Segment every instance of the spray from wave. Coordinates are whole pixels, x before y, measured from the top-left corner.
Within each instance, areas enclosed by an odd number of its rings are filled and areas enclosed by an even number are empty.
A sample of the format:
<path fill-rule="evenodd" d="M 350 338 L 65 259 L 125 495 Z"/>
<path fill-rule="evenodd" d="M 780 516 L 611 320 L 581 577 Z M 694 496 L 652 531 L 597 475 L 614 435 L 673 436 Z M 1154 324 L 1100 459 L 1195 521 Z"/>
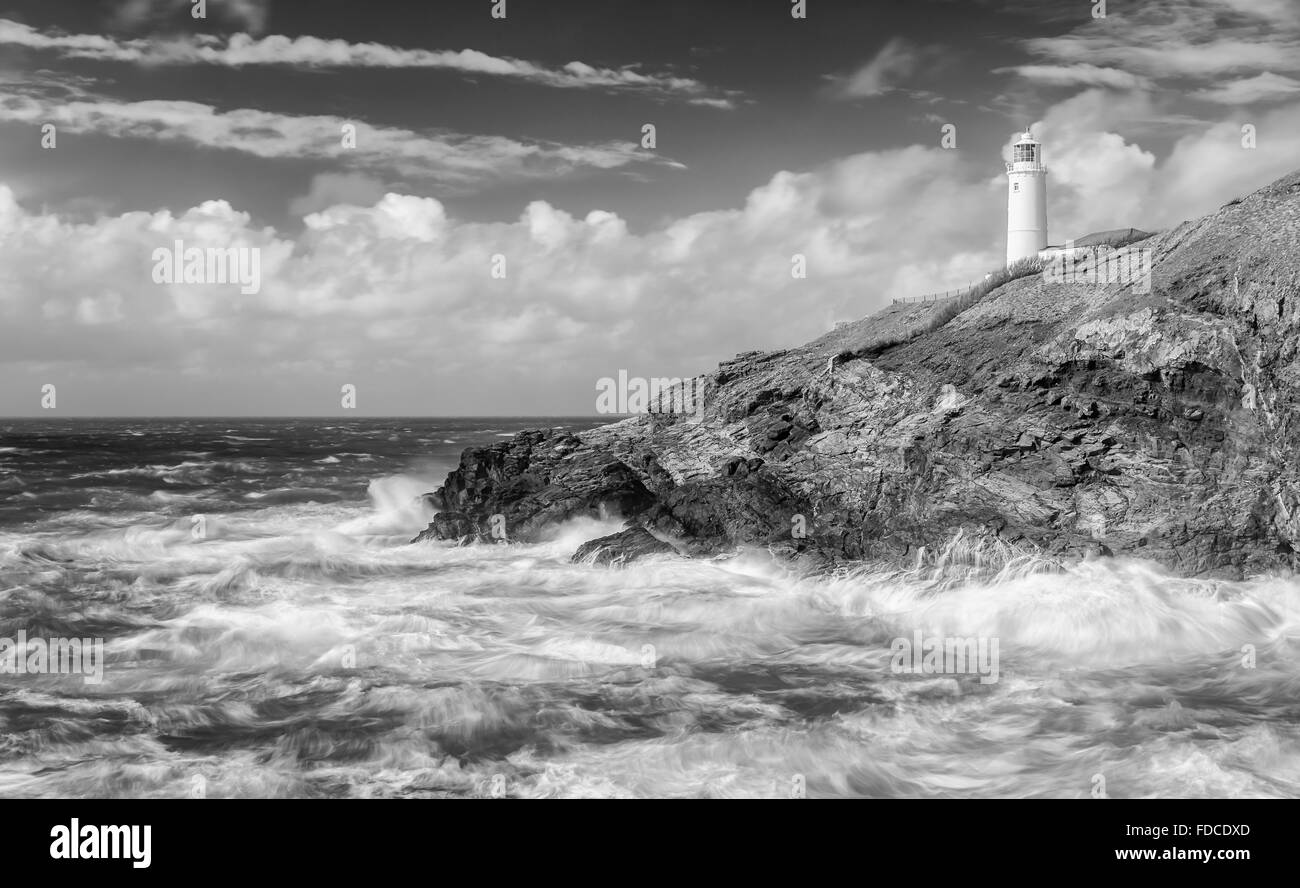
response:
<path fill-rule="evenodd" d="M 372 509 L 372 514 L 349 520 L 338 527 L 339 531 L 346 534 L 364 535 L 408 535 L 424 530 L 435 513 L 425 494 L 439 485 L 435 478 L 410 475 L 396 475 L 371 481 L 367 490 Z"/>
<path fill-rule="evenodd" d="M 146 513 L 132 507 L 71 508 L 0 527 L 0 635 L 104 638 L 104 681 L 92 686 L 74 675 L 0 673 L 0 793 L 13 797 L 186 796 L 199 784 L 210 797 L 672 796 L 1087 797 L 1102 777 L 1112 797 L 1300 796 L 1300 585 L 1280 576 L 1233 582 L 1178 579 L 1146 563 L 1105 558 L 1065 565 L 963 537 L 907 566 L 867 565 L 819 578 L 796 577 L 760 550 L 710 562 L 659 556 L 614 569 L 570 562 L 581 542 L 619 529 L 619 522 L 580 519 L 529 545 L 407 544 L 432 516 L 425 498 L 438 474 L 411 469 L 370 477 L 342 475 L 325 489 L 318 474 L 262 463 L 203 492 L 202 534 L 186 507 Z M 278 502 L 247 500 L 248 480 L 269 475 L 282 487 L 331 493 Z M 952 642 L 997 655 L 996 672 L 949 668 Z"/>

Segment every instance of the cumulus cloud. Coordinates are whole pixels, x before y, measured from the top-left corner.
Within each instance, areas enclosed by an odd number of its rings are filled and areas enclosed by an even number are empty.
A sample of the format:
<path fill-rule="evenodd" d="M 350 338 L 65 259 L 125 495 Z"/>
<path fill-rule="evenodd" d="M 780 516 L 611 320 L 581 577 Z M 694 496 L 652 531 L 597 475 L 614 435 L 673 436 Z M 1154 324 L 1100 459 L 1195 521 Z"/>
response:
<path fill-rule="evenodd" d="M 712 88 L 695 79 L 666 73 L 643 73 L 634 66 L 615 68 L 597 67 L 575 60 L 557 68 L 522 59 L 495 56 L 475 50 L 428 50 L 305 36 L 270 35 L 262 38 L 242 33 L 227 37 L 211 34 L 196 34 L 159 38 L 122 40 L 109 36 L 42 32 L 27 25 L 0 18 L 0 43 L 56 52 L 65 57 L 146 65 L 216 65 L 237 68 L 255 66 L 288 66 L 305 70 L 333 68 L 440 69 L 468 74 L 514 79 L 554 88 L 593 89 L 642 94 L 658 98 L 679 98 L 698 105 L 726 109 L 734 106 L 738 93 Z"/>
<path fill-rule="evenodd" d="M 384 194 L 383 182 L 377 178 L 359 173 L 330 173 L 319 173 L 312 178 L 308 193 L 293 199 L 289 205 L 289 212 L 295 216 L 304 216 L 336 205 L 371 206 Z"/>
<path fill-rule="evenodd" d="M 438 381 L 435 389 L 406 388 L 406 411 L 417 398 L 431 410 L 475 412 L 476 404 L 455 400 L 472 391 L 500 410 L 591 412 L 595 380 L 624 368 L 646 375 L 679 375 L 709 370 L 730 351 L 794 344 L 817 335 L 839 318 L 861 315 L 890 298 L 994 264 L 1000 247 L 972 220 L 997 211 L 997 195 L 977 179 L 962 182 L 955 152 L 916 147 L 848 158 L 812 172 L 782 172 L 751 193 L 742 207 L 695 214 L 638 235 L 615 213 L 597 210 L 579 216 L 537 200 L 511 222 L 470 222 L 452 218 L 438 200 L 390 193 L 367 206 L 337 205 L 309 214 L 295 238 L 261 226 L 221 201 L 180 212 L 129 213 L 82 224 L 21 209 L 7 189 L 0 191 L 0 354 L 29 373 L 41 366 L 65 380 L 76 378 L 76 362 L 93 361 L 99 378 L 121 373 L 172 374 L 231 385 L 231 377 L 254 367 L 300 391 L 318 388 L 339 373 L 388 370 Z M 261 293 L 241 296 L 236 285 L 153 284 L 151 251 L 179 240 L 192 247 L 261 246 Z M 808 279 L 791 277 L 793 254 L 807 256 Z M 504 280 L 490 274 L 497 255 L 507 263 Z M 932 249 L 935 243 L 968 245 L 951 255 Z M 262 410 L 293 410 L 281 403 Z"/>
<path fill-rule="evenodd" d="M 1153 210 L 1150 191 L 1156 166 L 1156 155 L 1123 137 L 1111 128 L 1128 118 L 1149 113 L 1150 101 L 1139 94 L 1117 100 L 1115 95 L 1099 89 L 1086 91 L 1054 106 L 1033 131 L 1044 141 L 1044 157 L 1049 170 L 1048 183 L 1050 240 L 1056 244 L 1094 231 L 1125 227 L 1156 227 L 1161 224 Z"/>
<path fill-rule="evenodd" d="M 610 142 L 594 145 L 565 145 L 548 142 L 526 142 L 506 137 L 383 127 L 329 115 L 290 115 L 250 108 L 219 110 L 210 105 L 188 101 L 156 100 L 128 102 L 93 96 L 55 100 L 38 94 L 0 95 L 0 121 L 15 121 L 36 125 L 53 122 L 61 131 L 79 134 L 91 133 L 108 137 L 146 139 L 214 150 L 235 151 L 263 158 L 330 159 L 361 168 L 390 170 L 401 175 L 453 184 L 550 176 L 582 169 L 608 170 L 629 165 L 648 163 L 681 167 L 671 160 L 641 150 L 634 142 Z M 355 146 L 344 142 L 345 127 L 355 127 Z"/>
<path fill-rule="evenodd" d="M 1220 121 L 1202 125 L 1182 135 L 1163 158 L 1120 133 L 1130 130 L 1132 121 L 1148 120 L 1157 115 L 1152 98 L 1142 93 L 1118 94 L 1094 88 L 1053 106 L 1033 130 L 1043 141 L 1048 174 L 1050 233 L 1053 243 L 1099 230 L 1124 227 L 1165 228 L 1213 210 L 1230 199 L 1244 195 L 1298 168 L 1296 147 L 1300 142 L 1300 104 L 1281 107 L 1252 121 L 1257 131 L 1256 148 L 1243 147 L 1242 122 Z"/>
<path fill-rule="evenodd" d="M 707 371 L 735 351 L 795 345 L 899 297 L 960 285 L 997 266 L 1004 254 L 1005 178 L 956 151 L 914 146 L 849 156 L 808 171 L 782 171 L 751 191 L 742 206 L 692 214 L 638 233 L 616 214 L 600 210 L 577 214 L 538 200 L 505 222 L 458 220 L 436 199 L 393 193 L 360 204 L 371 183 L 317 180 L 316 198 L 338 193 L 343 201 L 311 212 L 295 237 L 260 225 L 225 202 L 213 201 L 182 212 L 134 212 L 79 223 L 19 206 L 9 188 L 0 187 L 0 349 L 9 382 L 0 389 L 0 411 L 23 411 L 42 382 L 60 382 L 102 413 L 123 399 L 94 386 L 147 387 L 149 379 L 172 380 L 158 390 L 200 399 L 172 412 L 200 412 L 213 403 L 242 413 L 337 411 L 339 383 L 356 383 L 370 409 L 399 413 L 588 413 L 594 408 L 595 380 L 626 368 L 634 375 L 674 376 Z M 1164 227 L 1208 211 L 1294 168 L 1300 118 L 1294 105 L 1258 117 L 1258 149 L 1246 153 L 1236 124 L 1226 120 L 1185 136 L 1164 161 L 1123 131 L 1123 120 L 1151 113 L 1148 97 L 1094 88 L 1053 107 L 1034 128 L 1046 140 L 1053 241 L 1109 227 Z M 151 251 L 179 239 L 189 246 L 260 247 L 262 291 L 243 296 L 236 285 L 154 284 Z M 807 258 L 807 279 L 791 277 L 791 258 L 798 252 Z M 220 402 L 227 392 L 244 392 L 242 402 Z M 171 405 L 149 401 L 147 409 L 166 413 Z M 499 259 L 505 262 L 505 278 L 491 275 Z"/>

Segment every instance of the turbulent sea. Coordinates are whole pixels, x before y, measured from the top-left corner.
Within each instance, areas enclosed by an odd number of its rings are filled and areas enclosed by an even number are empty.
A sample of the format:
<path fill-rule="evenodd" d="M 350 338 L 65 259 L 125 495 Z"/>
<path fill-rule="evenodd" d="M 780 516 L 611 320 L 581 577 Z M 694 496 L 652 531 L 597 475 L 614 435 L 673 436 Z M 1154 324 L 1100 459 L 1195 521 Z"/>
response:
<path fill-rule="evenodd" d="M 0 639 L 103 638 L 102 682 L 78 674 L 0 673 L 0 797 L 1074 797 L 1300 797 L 1300 584 L 1277 576 L 1230 582 L 1175 579 L 1141 562 L 1101 559 L 1064 567 L 957 544 L 906 569 L 870 566 L 815 580 L 794 578 L 759 550 L 716 561 L 651 560 L 616 569 L 569 563 L 580 542 L 619 529 L 618 521 L 573 521 L 541 543 L 462 547 L 407 543 L 431 518 L 421 494 L 435 489 L 466 446 L 495 442 L 521 429 L 553 424 L 581 432 L 587 420 L 170 420 L 0 421 Z M 972 672 L 898 671 L 897 642 L 920 637 L 997 640 L 997 681 Z"/>

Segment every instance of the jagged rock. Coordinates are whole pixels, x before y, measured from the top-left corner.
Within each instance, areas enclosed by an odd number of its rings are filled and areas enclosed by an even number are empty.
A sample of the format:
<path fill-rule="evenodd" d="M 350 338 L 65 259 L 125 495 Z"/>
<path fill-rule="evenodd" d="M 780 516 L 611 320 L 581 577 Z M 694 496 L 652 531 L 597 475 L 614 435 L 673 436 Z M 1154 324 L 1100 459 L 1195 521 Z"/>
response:
<path fill-rule="evenodd" d="M 440 512 L 434 516 L 428 528 L 415 537 L 411 542 L 416 543 L 437 540 L 455 540 L 460 545 L 467 545 L 478 542 L 494 542 L 490 532 L 490 527 L 479 527 L 471 517 L 459 512 Z"/>
<path fill-rule="evenodd" d="M 677 549 L 673 546 L 656 538 L 644 528 L 638 526 L 607 536 L 588 541 L 580 546 L 571 559 L 574 563 L 587 563 L 607 565 L 625 564 L 646 556 L 661 554 L 678 554 Z"/>
<path fill-rule="evenodd" d="M 743 545 L 765 546 L 784 557 L 823 559 L 903 558 L 923 547 L 934 553 L 959 531 L 1062 557 L 1105 552 L 1153 559 L 1184 575 L 1236 576 L 1292 567 L 1300 537 L 1300 348 L 1300 174 L 1294 174 L 1214 213 L 1140 242 L 1153 258 L 1150 292 L 1129 283 L 1059 283 L 1038 275 L 1012 280 L 946 321 L 942 305 L 902 304 L 837 329 L 804 346 L 777 352 L 742 353 L 707 379 L 703 420 L 693 423 L 674 416 L 636 417 L 575 436 L 534 430 L 492 447 L 470 449 L 433 498 L 439 509 L 462 514 L 479 533 L 488 515 L 505 514 L 512 538 L 527 539 L 544 525 L 582 514 L 618 514 L 680 538 L 689 554 L 710 554 Z M 451 517 L 424 533 L 441 539 L 465 529 Z M 810 541 L 793 542 L 791 528 L 800 515 L 814 531 Z"/>
<path fill-rule="evenodd" d="M 429 495 L 434 507 L 443 510 L 415 540 L 460 538 L 468 533 L 486 536 L 492 515 L 502 515 L 504 530 L 508 539 L 525 542 L 533 540 L 542 527 L 579 516 L 635 515 L 652 505 L 655 500 L 632 469 L 611 454 L 588 447 L 575 436 L 551 431 L 528 431 L 490 447 L 465 449 L 458 468 L 450 473 L 443 487 Z"/>

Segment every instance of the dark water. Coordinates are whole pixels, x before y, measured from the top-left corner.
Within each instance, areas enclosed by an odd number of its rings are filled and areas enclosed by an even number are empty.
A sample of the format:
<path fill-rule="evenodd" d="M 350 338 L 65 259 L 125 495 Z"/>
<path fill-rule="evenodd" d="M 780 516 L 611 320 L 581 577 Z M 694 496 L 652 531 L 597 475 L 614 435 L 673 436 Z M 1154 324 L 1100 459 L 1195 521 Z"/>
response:
<path fill-rule="evenodd" d="M 102 681 L 80 674 L 0 674 L 0 796 L 789 796 L 1090 796 L 1271 796 L 1300 796 L 1300 630 L 1296 582 L 1275 577 L 1230 584 L 1174 579 L 1142 563 L 1101 560 L 1066 568 L 957 540 L 945 552 L 904 572 L 873 566 L 818 581 L 794 579 L 760 551 L 713 562 L 651 561 L 616 570 L 568 562 L 579 542 L 618 528 L 617 522 L 575 521 L 539 544 L 468 547 L 406 544 L 431 516 L 418 495 L 436 487 L 464 447 L 542 424 L 587 428 L 587 420 L 398 420 L 0 421 L 0 638 L 103 638 Z M 916 633 L 997 641 L 997 672 L 900 673 L 893 649 Z"/>

